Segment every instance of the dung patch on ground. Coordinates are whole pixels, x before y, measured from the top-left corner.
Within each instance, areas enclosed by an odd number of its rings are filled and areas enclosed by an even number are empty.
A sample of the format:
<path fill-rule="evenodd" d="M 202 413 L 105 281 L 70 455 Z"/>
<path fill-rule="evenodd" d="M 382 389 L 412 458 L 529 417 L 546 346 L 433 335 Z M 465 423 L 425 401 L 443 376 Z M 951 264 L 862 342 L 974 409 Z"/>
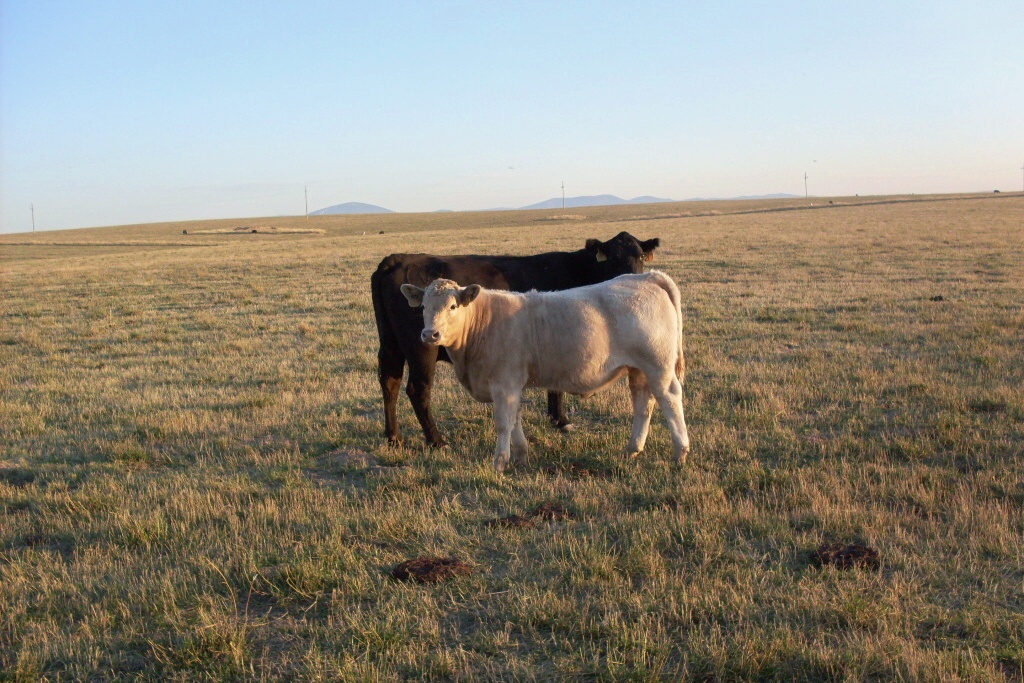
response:
<path fill-rule="evenodd" d="M 421 557 L 400 563 L 392 570 L 391 575 L 394 579 L 401 581 L 413 581 L 421 584 L 436 583 L 472 573 L 472 567 L 458 558 L 452 557 L 445 558 L 435 557 Z"/>
<path fill-rule="evenodd" d="M 812 563 L 818 566 L 832 566 L 842 570 L 858 568 L 876 571 L 880 569 L 880 557 L 877 550 L 867 545 L 856 543 L 826 543 L 819 547 L 812 555 Z"/>

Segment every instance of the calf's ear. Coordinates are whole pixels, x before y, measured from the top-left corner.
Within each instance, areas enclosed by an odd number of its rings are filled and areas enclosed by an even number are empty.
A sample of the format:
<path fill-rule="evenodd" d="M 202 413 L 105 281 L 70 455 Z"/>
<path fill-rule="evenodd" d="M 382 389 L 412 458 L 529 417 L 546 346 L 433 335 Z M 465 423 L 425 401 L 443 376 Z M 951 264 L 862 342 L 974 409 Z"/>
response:
<path fill-rule="evenodd" d="M 587 251 L 594 255 L 598 262 L 602 262 L 607 260 L 607 256 L 604 252 L 602 243 L 598 239 L 591 238 L 586 241 L 585 248 Z"/>
<path fill-rule="evenodd" d="M 660 238 L 652 238 L 652 239 L 641 242 L 640 245 L 644 254 L 644 261 L 652 261 L 654 257 L 654 251 L 660 244 Z"/>
<path fill-rule="evenodd" d="M 476 299 L 480 293 L 482 288 L 478 285 L 474 284 L 461 289 L 458 295 L 458 301 L 460 306 L 466 306 Z"/>
<path fill-rule="evenodd" d="M 403 295 L 405 296 L 409 303 L 410 307 L 418 307 L 422 305 L 424 292 L 425 290 L 410 284 L 402 284 L 400 289 Z"/>

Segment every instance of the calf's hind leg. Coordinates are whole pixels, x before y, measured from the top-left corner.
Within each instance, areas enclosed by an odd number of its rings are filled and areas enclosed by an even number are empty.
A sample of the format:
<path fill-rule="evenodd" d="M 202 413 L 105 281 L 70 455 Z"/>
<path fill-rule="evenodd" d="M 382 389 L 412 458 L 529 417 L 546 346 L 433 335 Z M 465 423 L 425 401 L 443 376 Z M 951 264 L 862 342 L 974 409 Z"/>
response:
<path fill-rule="evenodd" d="M 626 457 L 635 457 L 643 452 L 648 434 L 653 404 L 653 398 L 645 376 L 640 370 L 633 368 L 628 368 L 628 384 L 632 399 L 633 407 L 633 420 L 631 438 L 625 452 Z"/>
<path fill-rule="evenodd" d="M 674 447 L 674 457 L 676 464 L 685 463 L 690 449 L 690 444 L 682 404 L 682 385 L 678 378 L 672 373 L 665 373 L 655 379 L 648 375 L 648 382 L 651 390 L 658 402 L 659 406 L 665 414 Z"/>

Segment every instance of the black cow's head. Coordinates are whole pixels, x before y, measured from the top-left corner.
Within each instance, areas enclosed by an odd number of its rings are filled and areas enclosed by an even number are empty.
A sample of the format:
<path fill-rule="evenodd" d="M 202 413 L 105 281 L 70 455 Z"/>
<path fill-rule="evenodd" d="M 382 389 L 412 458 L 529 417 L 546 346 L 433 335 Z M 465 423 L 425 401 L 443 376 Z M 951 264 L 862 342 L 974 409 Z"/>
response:
<path fill-rule="evenodd" d="M 624 274 L 642 273 L 646 262 L 653 259 L 655 249 L 660 245 L 660 238 L 654 238 L 641 242 L 624 230 L 611 239 L 605 242 L 595 239 L 587 239 L 585 249 L 590 257 L 587 275 L 588 283 L 598 283 Z"/>

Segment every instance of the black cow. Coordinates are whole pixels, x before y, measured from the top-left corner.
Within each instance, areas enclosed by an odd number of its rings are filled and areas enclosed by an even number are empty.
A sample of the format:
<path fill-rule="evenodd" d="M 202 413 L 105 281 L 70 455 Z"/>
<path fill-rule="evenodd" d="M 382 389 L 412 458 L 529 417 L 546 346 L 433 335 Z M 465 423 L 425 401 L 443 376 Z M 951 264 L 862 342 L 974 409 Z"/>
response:
<path fill-rule="evenodd" d="M 623 274 L 643 272 L 644 262 L 651 259 L 660 242 L 658 237 L 641 242 L 625 231 L 605 242 L 590 238 L 583 249 L 573 252 L 552 252 L 529 256 L 487 256 L 475 255 L 437 256 L 425 254 L 393 254 L 383 259 L 371 277 L 372 297 L 379 338 L 379 379 L 384 399 L 385 435 L 393 444 L 400 441 L 397 418 L 397 405 L 405 364 L 409 363 L 409 377 L 406 390 L 429 446 L 446 445 L 430 412 L 431 389 L 437 360 L 450 361 L 444 349 L 423 344 L 419 339 L 423 324 L 422 309 L 411 307 L 399 288 L 406 282 L 423 288 L 436 278 L 452 279 L 460 285 L 479 284 L 489 288 L 524 292 L 533 289 L 544 291 L 562 290 L 601 282 Z M 570 424 L 565 416 L 562 393 L 549 392 L 548 397 L 548 417 L 555 426 L 563 428 Z"/>

